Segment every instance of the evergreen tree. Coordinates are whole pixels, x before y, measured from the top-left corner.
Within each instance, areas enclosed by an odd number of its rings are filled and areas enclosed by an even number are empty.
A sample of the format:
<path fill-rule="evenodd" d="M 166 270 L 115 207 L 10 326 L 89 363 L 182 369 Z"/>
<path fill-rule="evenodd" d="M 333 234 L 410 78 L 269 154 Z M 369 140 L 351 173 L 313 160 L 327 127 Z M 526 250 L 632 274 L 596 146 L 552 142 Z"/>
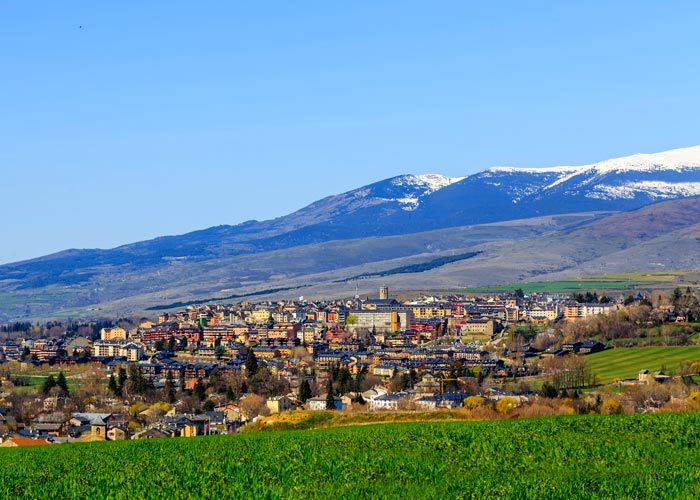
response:
<path fill-rule="evenodd" d="M 168 351 L 174 353 L 176 348 L 176 342 L 174 336 L 171 335 L 168 341 L 168 345 L 167 347 Z"/>
<path fill-rule="evenodd" d="M 175 390 L 171 372 L 168 372 L 165 383 L 164 390 L 166 401 L 169 403 L 174 403 L 176 399 L 175 394 Z"/>
<path fill-rule="evenodd" d="M 328 410 L 335 410 L 335 401 L 333 389 L 333 380 L 329 376 L 328 381 L 327 387 L 326 408 Z"/>
<path fill-rule="evenodd" d="M 47 394 L 49 393 L 52 388 L 56 386 L 56 382 L 53 376 L 54 375 L 49 375 L 45 380 L 42 386 L 42 393 L 46 395 Z"/>
<path fill-rule="evenodd" d="M 56 381 L 56 386 L 58 386 L 62 390 L 64 394 L 68 395 L 69 391 L 66 378 L 65 377 L 64 372 L 60 371 Z"/>
<path fill-rule="evenodd" d="M 303 380 L 300 385 L 299 392 L 299 398 L 303 404 L 312 397 L 311 387 L 308 380 Z"/>
<path fill-rule="evenodd" d="M 345 394 L 349 390 L 351 381 L 352 381 L 352 376 L 347 368 L 341 368 L 338 372 L 336 381 L 338 389 L 338 394 Z"/>
<path fill-rule="evenodd" d="M 196 383 L 193 391 L 195 395 L 200 401 L 204 401 L 205 398 L 206 400 L 206 393 L 204 385 L 201 379 L 202 378 L 199 378 Z"/>
<path fill-rule="evenodd" d="M 249 378 L 255 375 L 257 371 L 258 367 L 258 362 L 254 352 L 249 348 L 247 352 L 245 363 L 246 373 Z"/>
<path fill-rule="evenodd" d="M 127 379 L 128 384 L 127 386 L 130 394 L 143 394 L 146 388 L 146 384 L 143 376 L 139 367 L 132 363 L 129 367 L 128 380 Z"/>
<path fill-rule="evenodd" d="M 116 396 L 120 395 L 120 389 L 114 376 L 114 374 L 111 374 L 109 380 L 108 384 L 108 388 L 111 393 Z"/>

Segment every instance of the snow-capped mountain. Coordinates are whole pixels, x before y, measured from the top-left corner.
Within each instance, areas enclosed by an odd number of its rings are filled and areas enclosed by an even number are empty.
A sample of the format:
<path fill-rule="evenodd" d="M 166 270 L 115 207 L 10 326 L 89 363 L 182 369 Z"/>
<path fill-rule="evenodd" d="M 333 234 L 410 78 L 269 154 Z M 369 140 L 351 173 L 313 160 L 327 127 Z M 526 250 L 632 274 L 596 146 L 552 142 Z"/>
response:
<path fill-rule="evenodd" d="M 582 195 L 589 198 L 600 199 L 633 199 L 638 196 L 655 200 L 700 195 L 700 182 L 696 181 L 700 171 L 700 145 L 653 154 L 638 154 L 604 161 L 599 163 L 575 167 L 567 166 L 536 169 L 519 169 L 511 167 L 492 167 L 483 174 L 521 174 L 526 173 L 532 176 L 532 189 L 516 191 L 512 201 L 516 203 L 524 196 L 537 195 L 546 196 L 547 191 L 563 191 L 564 194 L 573 196 Z M 556 179 L 542 187 L 540 179 Z"/>
<path fill-rule="evenodd" d="M 700 145 L 654 154 L 638 154 L 587 165 L 538 168 L 494 167 L 470 176 L 439 191 L 423 203 L 420 209 L 426 219 L 434 219 L 433 214 L 444 213 L 452 207 L 449 217 L 453 223 L 460 219 L 463 223 L 472 223 L 520 218 L 534 215 L 596 210 L 627 210 L 658 201 L 700 195 Z"/>
<path fill-rule="evenodd" d="M 292 277 L 303 271 L 312 273 L 399 258 L 410 258 L 442 249 L 445 232 L 411 236 L 419 232 L 547 215 L 597 211 L 627 211 L 659 201 L 700 195 L 700 146 L 653 154 L 639 154 L 588 165 L 541 168 L 494 167 L 466 177 L 456 178 L 435 174 L 397 176 L 317 201 L 293 213 L 267 221 L 250 221 L 233 226 L 218 226 L 182 235 L 163 237 L 106 250 L 70 250 L 28 261 L 0 266 L 0 291 L 20 292 L 49 289 L 47 296 L 56 296 L 52 287 L 59 286 L 76 291 L 60 307 L 72 307 L 143 294 L 160 293 L 171 288 L 177 296 L 190 288 L 205 293 L 200 286 L 206 280 L 211 291 L 225 283 L 225 289 L 237 289 L 251 283 L 260 288 L 270 288 L 269 279 L 283 279 L 273 286 L 286 286 L 284 276 Z M 461 235 L 463 230 L 475 231 L 462 243 L 467 246 L 493 240 L 495 233 L 499 240 L 511 238 L 512 226 L 455 230 L 454 235 Z M 655 221 L 671 228 L 675 221 L 664 219 Z M 393 235 L 407 235 L 403 238 L 382 238 Z M 686 243 L 693 246 L 692 234 Z M 528 246 L 517 251 L 530 252 Z M 667 217 L 662 210 L 657 217 Z"/>

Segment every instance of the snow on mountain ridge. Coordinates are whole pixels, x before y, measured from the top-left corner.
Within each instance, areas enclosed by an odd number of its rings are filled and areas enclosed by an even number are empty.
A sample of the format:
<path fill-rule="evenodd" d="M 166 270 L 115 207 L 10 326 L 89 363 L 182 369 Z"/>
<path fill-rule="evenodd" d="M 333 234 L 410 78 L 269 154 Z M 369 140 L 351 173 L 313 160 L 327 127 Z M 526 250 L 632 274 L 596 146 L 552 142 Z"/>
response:
<path fill-rule="evenodd" d="M 398 202 L 401 206 L 402 210 L 409 211 L 415 210 L 420 204 L 420 198 L 431 194 L 445 187 L 460 181 L 466 177 L 451 177 L 440 174 L 410 174 L 401 176 L 393 180 L 392 184 L 396 186 L 410 186 L 423 189 L 420 192 L 407 194 L 400 198 L 396 198 L 382 199 L 385 201 L 393 201 Z"/>

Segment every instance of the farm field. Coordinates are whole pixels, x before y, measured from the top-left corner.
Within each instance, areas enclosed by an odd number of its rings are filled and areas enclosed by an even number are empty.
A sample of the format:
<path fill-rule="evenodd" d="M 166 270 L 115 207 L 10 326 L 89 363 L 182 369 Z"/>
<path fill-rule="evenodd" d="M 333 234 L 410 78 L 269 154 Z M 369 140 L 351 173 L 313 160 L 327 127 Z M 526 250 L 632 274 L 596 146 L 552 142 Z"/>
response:
<path fill-rule="evenodd" d="M 440 498 L 490 496 L 501 498 L 696 498 L 700 497 L 700 413 L 569 417 L 496 421 L 387 424 L 311 430 L 247 433 L 241 435 L 61 445 L 0 450 L 0 495 L 4 498 L 40 497 L 69 498 L 254 498 L 343 497 Z"/>
<path fill-rule="evenodd" d="M 647 272 L 621 273 L 568 279 L 566 280 L 516 283 L 475 287 L 464 289 L 467 293 L 489 293 L 505 291 L 511 291 L 519 287 L 526 293 L 544 292 L 555 293 L 568 293 L 584 291 L 612 291 L 623 292 L 631 290 L 649 289 L 660 290 L 669 290 L 677 286 L 697 286 L 700 273 L 696 271 L 657 271 Z"/>
<path fill-rule="evenodd" d="M 686 346 L 682 347 L 645 347 L 615 348 L 588 355 L 585 359 L 592 372 L 600 377 L 600 382 L 609 383 L 622 378 L 635 378 L 640 370 L 645 369 L 652 371 L 661 370 L 664 366 L 666 370 L 676 371 L 681 362 L 700 359 L 700 346 Z"/>

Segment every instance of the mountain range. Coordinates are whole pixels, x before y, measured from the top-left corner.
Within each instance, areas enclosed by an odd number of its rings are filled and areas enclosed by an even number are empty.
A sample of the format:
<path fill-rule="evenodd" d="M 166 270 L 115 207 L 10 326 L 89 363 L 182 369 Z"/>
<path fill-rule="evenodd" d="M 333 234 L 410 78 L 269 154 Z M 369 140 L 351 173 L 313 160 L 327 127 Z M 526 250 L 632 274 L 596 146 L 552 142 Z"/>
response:
<path fill-rule="evenodd" d="M 319 200 L 291 214 L 271 220 L 213 227 L 177 236 L 168 236 L 108 249 L 68 250 L 36 259 L 0 266 L 0 320 L 59 315 L 86 316 L 117 312 L 134 313 L 145 309 L 202 300 L 246 297 L 252 294 L 267 297 L 319 294 L 342 296 L 353 294 L 356 287 L 374 287 L 380 279 L 404 289 L 511 282 L 549 274 L 564 275 L 586 271 L 616 271 L 632 265 L 638 269 L 700 266 L 698 233 L 700 182 L 700 146 L 652 154 L 638 154 L 588 165 L 541 168 L 493 167 L 472 175 L 454 178 L 438 174 L 402 175 Z M 662 231 L 628 234 L 624 230 L 648 215 Z M 586 257 L 573 258 L 570 243 L 577 241 L 576 255 L 593 240 L 605 252 L 589 249 Z M 650 242 L 679 230 L 678 240 L 658 241 L 652 262 Z M 689 258 L 664 246 L 681 246 L 688 242 Z M 615 230 L 602 241 L 603 227 Z M 540 245 L 542 254 L 533 259 L 532 251 Z M 636 258 L 614 256 L 621 250 Z"/>

